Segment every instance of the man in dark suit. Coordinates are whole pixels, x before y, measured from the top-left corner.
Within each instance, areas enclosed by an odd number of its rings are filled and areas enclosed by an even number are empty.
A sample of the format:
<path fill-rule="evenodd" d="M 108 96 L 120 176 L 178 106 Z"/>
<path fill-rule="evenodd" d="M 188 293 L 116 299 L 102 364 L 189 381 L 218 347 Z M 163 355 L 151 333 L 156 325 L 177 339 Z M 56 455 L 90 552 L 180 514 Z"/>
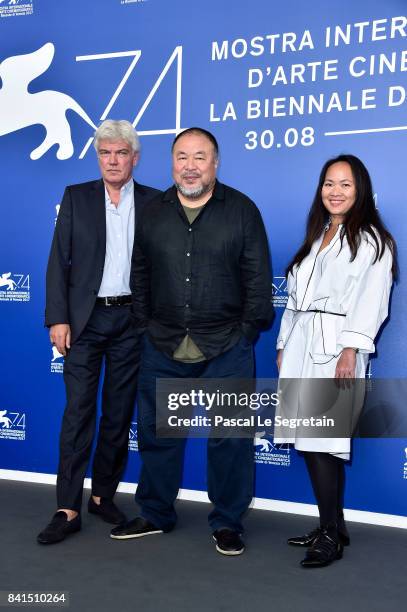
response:
<path fill-rule="evenodd" d="M 88 504 L 88 511 L 113 524 L 120 524 L 126 518 L 112 501 L 126 463 L 129 429 L 134 407 L 139 359 L 139 339 L 131 312 L 131 294 L 129 284 L 130 266 L 137 218 L 144 205 L 158 190 L 135 183 L 131 174 L 139 159 L 139 139 L 130 122 L 106 120 L 95 132 L 95 143 L 102 179 L 67 187 L 61 204 L 48 263 L 45 325 L 49 327 L 51 342 L 65 358 L 64 375 L 67 399 L 60 439 L 60 457 L 57 481 L 57 511 L 52 520 L 38 536 L 37 541 L 42 544 L 56 543 L 80 529 L 83 483 L 94 439 L 98 385 L 103 361 L 105 365 L 102 399 L 102 413 L 92 471 L 92 492 Z"/>

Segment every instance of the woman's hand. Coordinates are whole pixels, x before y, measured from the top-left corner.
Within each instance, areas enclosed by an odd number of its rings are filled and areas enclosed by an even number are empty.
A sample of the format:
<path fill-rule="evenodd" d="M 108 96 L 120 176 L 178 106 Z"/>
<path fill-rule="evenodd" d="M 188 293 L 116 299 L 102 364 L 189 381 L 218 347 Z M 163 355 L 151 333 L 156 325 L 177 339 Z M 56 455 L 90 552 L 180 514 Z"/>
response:
<path fill-rule="evenodd" d="M 279 349 L 277 352 L 277 357 L 276 362 L 278 370 L 279 371 L 280 371 L 283 355 L 283 349 Z"/>
<path fill-rule="evenodd" d="M 336 366 L 335 375 L 335 379 L 355 379 L 356 359 L 356 349 L 352 348 L 344 348 L 339 358 Z"/>

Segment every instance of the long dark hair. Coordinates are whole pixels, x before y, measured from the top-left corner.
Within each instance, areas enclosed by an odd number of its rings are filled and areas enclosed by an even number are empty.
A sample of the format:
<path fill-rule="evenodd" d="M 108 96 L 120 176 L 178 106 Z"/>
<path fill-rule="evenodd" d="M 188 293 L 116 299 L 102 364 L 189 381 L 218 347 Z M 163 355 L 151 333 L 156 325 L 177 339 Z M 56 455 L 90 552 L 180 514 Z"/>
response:
<path fill-rule="evenodd" d="M 365 232 L 371 236 L 376 248 L 376 255 L 373 263 L 382 258 L 386 246 L 390 247 L 393 257 L 392 273 L 395 279 L 398 271 L 397 260 L 397 251 L 395 241 L 386 228 L 375 205 L 371 180 L 368 172 L 364 164 L 358 157 L 348 154 L 342 154 L 327 161 L 322 168 L 313 202 L 308 216 L 305 239 L 303 243 L 286 269 L 287 277 L 296 264 L 300 264 L 305 257 L 310 253 L 312 245 L 321 235 L 329 219 L 329 214 L 323 204 L 321 193 L 326 174 L 330 166 L 339 162 L 345 162 L 350 165 L 356 188 L 356 199 L 354 204 L 346 214 L 340 235 L 342 245 L 345 235 L 351 251 L 351 261 L 355 260 L 361 241 L 361 231 Z"/>

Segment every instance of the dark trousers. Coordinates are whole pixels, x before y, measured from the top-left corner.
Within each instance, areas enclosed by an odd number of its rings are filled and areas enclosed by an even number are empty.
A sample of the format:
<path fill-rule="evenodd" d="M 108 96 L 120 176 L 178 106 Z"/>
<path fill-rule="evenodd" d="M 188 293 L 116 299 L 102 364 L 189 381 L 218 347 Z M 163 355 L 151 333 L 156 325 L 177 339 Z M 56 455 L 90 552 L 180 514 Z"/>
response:
<path fill-rule="evenodd" d="M 143 346 L 139 378 L 138 401 L 138 440 L 142 466 L 136 494 L 136 501 L 140 506 L 142 516 L 164 531 L 170 531 L 174 526 L 177 519 L 174 504 L 182 479 L 185 439 L 157 438 L 155 430 L 155 414 L 156 378 L 252 378 L 254 374 L 253 346 L 244 338 L 228 351 L 210 360 L 198 363 L 188 364 L 173 360 L 157 350 L 145 335 L 142 342 Z M 208 495 L 214 507 L 208 518 L 212 531 L 225 527 L 242 532 L 241 516 L 247 510 L 253 495 L 254 463 L 254 447 L 252 438 L 225 438 L 221 439 L 209 438 L 207 445 L 207 458 L 208 466 L 207 475 Z"/>
<path fill-rule="evenodd" d="M 57 481 L 57 507 L 81 511 L 83 483 L 91 452 L 95 432 L 98 388 L 103 359 L 105 364 L 102 398 L 101 416 L 92 472 L 92 495 L 109 498 L 113 497 L 126 464 L 129 430 L 134 408 L 140 353 L 140 341 L 133 323 L 130 306 L 112 306 L 96 305 L 83 332 L 68 352 L 64 365 L 64 378 L 66 389 L 67 403 L 63 418 L 60 440 L 60 458 Z"/>

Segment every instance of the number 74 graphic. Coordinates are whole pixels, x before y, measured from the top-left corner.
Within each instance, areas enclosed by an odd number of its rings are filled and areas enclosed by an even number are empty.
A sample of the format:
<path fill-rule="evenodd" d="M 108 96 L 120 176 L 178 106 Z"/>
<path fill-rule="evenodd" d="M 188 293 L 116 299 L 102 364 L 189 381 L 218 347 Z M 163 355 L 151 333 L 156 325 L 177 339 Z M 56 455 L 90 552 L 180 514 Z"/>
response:
<path fill-rule="evenodd" d="M 175 126 L 174 128 L 159 130 L 138 131 L 138 135 L 147 135 L 176 134 L 182 131 L 181 124 L 181 98 L 182 76 L 182 46 L 177 46 L 174 50 L 154 84 L 132 123 L 133 127 L 136 128 L 170 68 L 175 61 L 177 67 L 176 90 L 176 103 Z M 76 61 L 92 61 L 124 57 L 133 57 L 131 63 L 109 101 L 102 114 L 99 120 L 103 121 L 106 118 L 134 69 L 142 54 L 141 50 L 128 51 L 88 55 L 76 56 Z M 78 159 L 83 159 L 93 141 L 93 136 L 87 141 L 80 154 Z"/>

